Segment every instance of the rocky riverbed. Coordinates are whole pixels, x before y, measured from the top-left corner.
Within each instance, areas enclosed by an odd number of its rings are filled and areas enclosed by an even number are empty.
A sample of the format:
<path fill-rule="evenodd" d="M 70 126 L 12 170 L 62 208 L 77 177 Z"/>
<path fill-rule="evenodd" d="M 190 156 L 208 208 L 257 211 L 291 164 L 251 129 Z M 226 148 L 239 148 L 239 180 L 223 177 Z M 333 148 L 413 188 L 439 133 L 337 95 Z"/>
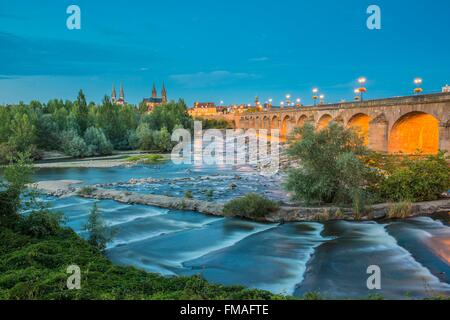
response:
<path fill-rule="evenodd" d="M 100 188 L 101 185 L 91 186 L 77 186 L 82 182 L 77 180 L 58 180 L 56 181 L 41 181 L 33 184 L 32 187 L 48 195 L 59 197 L 75 196 L 103 200 L 112 200 L 123 203 L 144 205 L 165 208 L 193 211 L 214 216 L 224 216 L 223 211 L 223 204 L 216 202 L 152 194 L 145 194 L 134 192 Z M 388 218 L 392 204 L 385 203 L 374 205 L 368 208 L 364 214 L 357 215 L 349 208 L 327 207 L 315 207 L 281 206 L 278 211 L 270 214 L 265 217 L 256 219 L 261 222 L 288 222 L 311 221 L 348 220 L 376 220 Z M 450 199 L 444 199 L 442 200 L 418 203 L 412 204 L 406 217 L 429 215 L 437 213 L 450 213 Z"/>

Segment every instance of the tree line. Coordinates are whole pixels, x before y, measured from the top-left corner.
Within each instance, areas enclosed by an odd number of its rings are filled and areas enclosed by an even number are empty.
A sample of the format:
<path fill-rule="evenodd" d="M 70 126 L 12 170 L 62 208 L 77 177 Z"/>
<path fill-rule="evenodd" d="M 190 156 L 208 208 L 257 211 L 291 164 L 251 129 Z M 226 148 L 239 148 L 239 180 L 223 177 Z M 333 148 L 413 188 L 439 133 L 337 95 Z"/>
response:
<path fill-rule="evenodd" d="M 105 96 L 101 104 L 88 103 L 81 89 L 75 101 L 55 99 L 51 100 L 44 104 L 38 101 L 33 101 L 28 104 L 20 103 L 16 105 L 8 105 L 0 106 L 0 162 L 5 163 L 9 162 L 10 158 L 24 152 L 31 154 L 34 159 L 40 159 L 43 151 L 59 151 L 71 157 L 82 157 L 106 155 L 112 154 L 113 150 L 128 150 L 139 149 L 163 152 L 170 151 L 173 145 L 170 138 L 172 131 L 176 128 L 181 127 L 192 130 L 193 121 L 187 112 L 186 104 L 181 100 L 156 107 L 151 113 L 146 112 L 146 108 L 126 104 L 122 106 L 116 105 L 111 101 L 109 97 Z"/>

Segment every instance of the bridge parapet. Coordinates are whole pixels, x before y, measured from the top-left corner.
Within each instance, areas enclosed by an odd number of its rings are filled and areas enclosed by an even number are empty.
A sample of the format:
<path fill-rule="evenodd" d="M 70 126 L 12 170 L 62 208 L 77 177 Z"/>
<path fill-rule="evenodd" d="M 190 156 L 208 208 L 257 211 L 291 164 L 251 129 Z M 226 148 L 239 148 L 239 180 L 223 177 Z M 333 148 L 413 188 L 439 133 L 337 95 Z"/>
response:
<path fill-rule="evenodd" d="M 252 115 L 252 116 L 263 115 L 273 113 L 287 113 L 305 111 L 315 111 L 338 110 L 344 109 L 384 107 L 417 104 L 441 103 L 450 101 L 450 93 L 439 93 L 435 94 L 429 94 L 413 96 L 397 97 L 361 101 L 336 103 L 317 106 L 312 106 L 292 107 L 280 109 L 272 109 L 267 111 L 257 112 L 252 112 L 239 114 L 240 117 Z"/>
<path fill-rule="evenodd" d="M 421 150 L 425 153 L 437 153 L 438 149 L 450 151 L 450 93 L 435 94 L 401 97 L 353 102 L 330 104 L 314 107 L 310 106 L 293 108 L 274 109 L 261 112 L 252 112 L 234 115 L 236 128 L 273 129 L 280 129 L 281 138 L 287 138 L 293 130 L 308 121 L 314 123 L 317 129 L 325 128 L 330 121 L 337 121 L 348 127 L 354 127 L 361 131 L 368 146 L 373 149 L 379 151 L 397 153 L 397 152 L 414 153 L 416 149 Z"/>

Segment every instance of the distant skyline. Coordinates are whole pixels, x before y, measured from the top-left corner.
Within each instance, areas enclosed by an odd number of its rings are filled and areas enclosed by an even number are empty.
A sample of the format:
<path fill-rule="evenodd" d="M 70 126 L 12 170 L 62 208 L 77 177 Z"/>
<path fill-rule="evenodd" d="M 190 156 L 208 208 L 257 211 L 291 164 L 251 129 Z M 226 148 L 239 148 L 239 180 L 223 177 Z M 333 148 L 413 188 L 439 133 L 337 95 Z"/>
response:
<path fill-rule="evenodd" d="M 311 89 L 317 86 L 327 102 L 352 101 L 359 76 L 368 77 L 366 99 L 412 94 L 414 77 L 422 77 L 424 93 L 438 92 L 446 84 L 450 84 L 450 41 L 448 41 L 450 0 L 370 0 L 317 0 L 313 1 L 291 0 L 276 1 L 256 0 L 128 1 L 49 0 L 31 1 L 18 0 L 0 3 L 0 104 L 34 100 L 45 102 L 54 98 L 75 100 L 79 89 L 83 89 L 89 101 L 100 102 L 104 95 L 110 95 L 113 82 L 117 89 L 122 82 L 127 102 L 137 104 L 151 95 L 152 87 L 156 83 L 159 96 L 164 81 L 170 99 L 183 98 L 190 107 L 194 101 L 210 101 L 218 103 L 223 100 L 225 104 L 252 103 L 257 95 L 262 103 L 271 97 L 276 105 L 289 93 L 293 100 L 301 97 L 303 104 L 312 104 Z M 66 26 L 66 8 L 73 3 L 81 8 L 82 30 L 68 30 Z M 382 15 L 382 30 L 370 30 L 366 27 L 367 7 L 372 4 L 379 5 Z"/>

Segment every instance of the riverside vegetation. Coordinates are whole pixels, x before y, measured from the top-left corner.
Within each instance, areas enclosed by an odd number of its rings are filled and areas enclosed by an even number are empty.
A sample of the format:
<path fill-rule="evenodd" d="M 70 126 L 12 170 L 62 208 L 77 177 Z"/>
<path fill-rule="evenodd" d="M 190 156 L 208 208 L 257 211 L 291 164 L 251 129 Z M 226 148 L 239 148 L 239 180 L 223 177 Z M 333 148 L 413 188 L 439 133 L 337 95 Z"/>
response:
<path fill-rule="evenodd" d="M 101 104 L 87 103 L 84 93 L 80 91 L 76 101 L 50 100 L 46 105 L 34 100 L 29 104 L 8 105 L 0 107 L 0 163 L 8 163 L 10 158 L 21 152 L 29 152 L 34 159 L 39 159 L 44 151 L 51 151 L 56 150 L 72 157 L 82 157 L 102 155 L 109 155 L 115 150 L 128 150 L 137 149 L 160 152 L 166 152 L 172 150 L 171 132 L 178 127 L 182 127 L 191 130 L 193 126 L 193 119 L 188 115 L 186 104 L 181 100 L 156 107 L 151 113 L 147 113 L 144 105 L 137 107 L 130 105 L 119 106 L 112 103 L 106 95 Z"/>
<path fill-rule="evenodd" d="M 210 284 L 199 276 L 187 277 L 166 277 L 129 267 L 115 266 L 101 253 L 111 234 L 102 223 L 99 214 L 98 208 L 93 208 L 86 228 L 91 233 L 88 241 L 82 239 L 72 230 L 61 226 L 61 215 L 50 213 L 49 209 L 40 205 L 27 190 L 26 184 L 30 182 L 33 170 L 30 161 L 20 153 L 14 164 L 7 166 L 0 189 L 0 253 L 2 257 L 0 264 L 0 299 L 281 299 L 285 297 L 260 290 L 246 289 L 240 286 L 226 286 Z M 75 262 L 82 270 L 81 290 L 68 290 L 66 286 L 67 277 L 66 268 Z M 24 215 L 19 214 L 24 209 L 30 209 L 31 213 Z M 23 198 L 31 199 L 23 202 Z"/>
<path fill-rule="evenodd" d="M 291 142 L 288 153 L 293 160 L 298 161 L 299 165 L 289 170 L 285 186 L 292 194 L 292 199 L 308 205 L 318 205 L 331 204 L 339 206 L 353 205 L 353 211 L 357 215 L 365 211 L 368 205 L 383 202 L 399 202 L 404 204 L 391 211 L 398 212 L 392 216 L 407 216 L 407 203 L 437 200 L 450 189 L 450 169 L 446 158 L 446 154 L 441 152 L 437 155 L 424 156 L 419 154 L 414 156 L 385 156 L 368 150 L 364 145 L 363 141 L 354 130 L 345 128 L 340 124 L 333 122 L 326 128 L 317 132 L 310 123 L 296 130 L 293 135 L 300 135 L 302 139 Z"/>
<path fill-rule="evenodd" d="M 292 161 L 299 164 L 288 170 L 285 185 L 286 190 L 291 192 L 292 200 L 305 206 L 318 205 L 338 207 L 352 207 L 356 219 L 370 210 L 369 206 L 378 203 L 389 202 L 388 218 L 406 218 L 411 214 L 412 202 L 429 201 L 437 200 L 450 189 L 450 170 L 445 153 L 427 156 L 420 155 L 408 156 L 385 156 L 369 150 L 364 146 L 363 139 L 352 129 L 345 128 L 333 121 L 328 127 L 318 131 L 310 123 L 294 131 L 287 151 Z M 226 204 L 224 210 L 225 214 L 257 219 L 268 216 L 278 209 L 278 204 L 255 194 L 249 194 L 244 197 L 232 200 Z M 340 209 L 332 213 L 326 209 L 316 219 L 323 221 L 336 217 L 343 217 Z M 302 140 L 294 139 L 300 135 Z"/>

